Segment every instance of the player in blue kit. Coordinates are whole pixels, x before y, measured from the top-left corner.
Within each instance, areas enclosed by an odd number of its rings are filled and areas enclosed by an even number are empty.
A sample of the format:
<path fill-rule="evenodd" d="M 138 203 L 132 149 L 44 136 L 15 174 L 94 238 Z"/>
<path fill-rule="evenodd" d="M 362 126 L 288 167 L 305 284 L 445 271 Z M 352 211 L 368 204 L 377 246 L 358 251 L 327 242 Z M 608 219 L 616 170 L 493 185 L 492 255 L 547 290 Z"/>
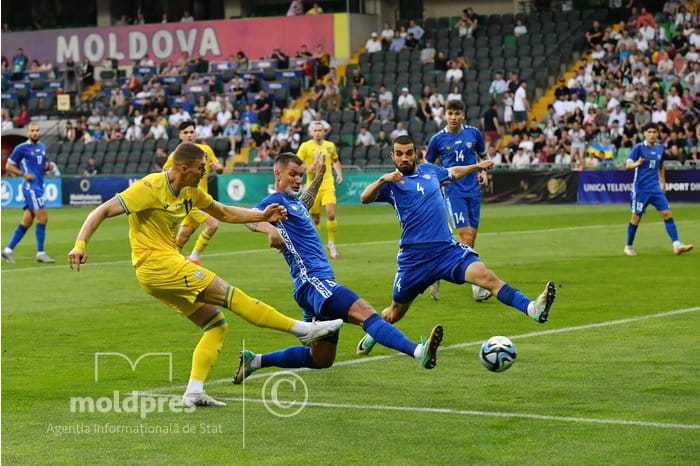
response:
<path fill-rule="evenodd" d="M 547 282 L 544 290 L 534 302 L 520 291 L 508 285 L 487 268 L 473 249 L 454 240 L 447 221 L 447 210 L 441 194 L 441 186 L 458 180 L 475 171 L 492 167 L 494 162 L 486 160 L 470 165 L 447 168 L 436 166 L 428 163 L 416 165 L 417 156 L 414 142 L 408 135 L 395 138 L 391 155 L 397 170 L 384 175 L 368 186 L 360 196 L 363 203 L 386 202 L 394 207 L 402 229 L 399 246 L 398 267 L 394 282 L 392 304 L 382 312 L 382 317 L 389 322 L 396 322 L 404 316 L 414 299 L 439 278 L 458 284 L 467 282 L 478 285 L 490 291 L 500 301 L 521 311 L 539 323 L 546 322 L 556 294 L 554 282 Z M 372 335 L 364 335 L 357 347 L 357 354 L 368 354 L 376 343 Z"/>
<path fill-rule="evenodd" d="M 660 213 L 665 223 L 666 230 L 673 243 L 674 254 L 682 254 L 693 249 L 693 245 L 687 245 L 680 242 L 676 225 L 673 219 L 669 203 L 665 195 L 666 186 L 663 162 L 664 147 L 657 143 L 658 137 L 658 126 L 654 123 L 650 123 L 644 126 L 645 141 L 635 145 L 626 162 L 625 168 L 635 170 L 631 200 L 631 219 L 627 229 L 627 241 L 623 253 L 629 256 L 636 256 L 636 251 L 632 248 L 639 223 L 649 204 L 653 205 Z"/>
<path fill-rule="evenodd" d="M 440 165 L 446 168 L 473 165 L 485 157 L 486 150 L 483 136 L 480 130 L 470 125 L 464 125 L 465 109 L 463 102 L 456 100 L 449 100 L 446 105 L 446 117 L 447 125 L 430 139 L 425 156 L 425 161 L 434 164 L 440 159 Z M 460 179 L 447 185 L 443 189 L 449 215 L 461 243 L 474 248 L 480 219 L 481 201 L 481 184 L 487 184 L 486 171 L 478 170 L 472 172 Z M 484 301 L 491 297 L 491 292 L 472 284 L 473 297 L 478 301 Z M 439 280 L 429 287 L 430 296 L 436 301 L 439 297 Z"/>
<path fill-rule="evenodd" d="M 46 263 L 52 263 L 56 261 L 45 253 L 44 246 L 48 217 L 44 192 L 44 176 L 46 172 L 55 170 L 55 165 L 49 161 L 46 155 L 46 147 L 40 140 L 40 126 L 31 122 L 28 126 L 28 140 L 16 146 L 6 164 L 6 171 L 11 175 L 23 177 L 24 181 L 21 187 L 25 202 L 23 216 L 7 246 L 2 250 L 2 257 L 9 263 L 14 263 L 13 250 L 37 218 L 36 234 L 37 251 L 36 256 L 37 262 Z"/>
<path fill-rule="evenodd" d="M 339 318 L 362 327 L 376 341 L 416 359 L 427 369 L 432 369 L 436 363 L 436 353 L 443 336 L 443 326 L 436 325 L 428 338 L 417 344 L 408 339 L 402 332 L 380 317 L 370 305 L 351 290 L 336 282 L 333 270 L 325 254 L 322 242 L 309 212 L 322 181 L 325 168 L 323 156 L 319 151 L 315 160 L 316 177 L 310 186 L 300 195 L 304 170 L 302 160 L 293 153 L 282 153 L 274 160 L 275 192 L 264 199 L 254 208 L 263 209 L 273 203 L 278 203 L 287 209 L 288 218 L 272 223 L 263 222 L 247 225 L 251 230 L 266 233 L 270 246 L 281 251 L 289 266 L 294 285 L 294 298 L 303 310 L 305 322 L 316 319 L 324 321 Z M 239 384 L 254 371 L 266 367 L 303 368 L 329 368 L 335 360 L 338 334 L 331 337 L 317 341 L 312 347 L 296 346 L 265 354 L 256 354 L 247 350 L 241 351 L 237 370 L 232 383 Z"/>

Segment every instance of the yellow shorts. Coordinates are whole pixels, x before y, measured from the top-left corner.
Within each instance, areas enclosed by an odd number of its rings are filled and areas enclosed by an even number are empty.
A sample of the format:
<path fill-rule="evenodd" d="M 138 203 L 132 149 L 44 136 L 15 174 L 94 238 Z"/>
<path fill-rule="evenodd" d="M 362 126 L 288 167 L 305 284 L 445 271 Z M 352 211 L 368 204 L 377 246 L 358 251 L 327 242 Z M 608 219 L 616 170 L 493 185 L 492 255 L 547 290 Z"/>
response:
<path fill-rule="evenodd" d="M 181 226 L 190 226 L 195 231 L 209 216 L 209 214 L 199 209 L 195 208 L 189 212 L 187 216 L 181 221 Z"/>
<path fill-rule="evenodd" d="M 187 317 L 201 307 L 204 303 L 196 301 L 200 293 L 208 287 L 216 277 L 215 273 L 199 265 L 194 264 L 188 261 L 182 256 L 178 254 L 158 255 L 154 254 L 136 269 L 136 275 L 140 285 L 147 293 L 171 307 L 178 309 L 181 314 Z"/>
<path fill-rule="evenodd" d="M 334 188 L 327 188 L 325 189 L 320 189 L 317 195 L 313 205 L 309 211 L 309 213 L 314 214 L 320 214 L 322 206 L 329 204 L 336 204 L 336 197 Z"/>

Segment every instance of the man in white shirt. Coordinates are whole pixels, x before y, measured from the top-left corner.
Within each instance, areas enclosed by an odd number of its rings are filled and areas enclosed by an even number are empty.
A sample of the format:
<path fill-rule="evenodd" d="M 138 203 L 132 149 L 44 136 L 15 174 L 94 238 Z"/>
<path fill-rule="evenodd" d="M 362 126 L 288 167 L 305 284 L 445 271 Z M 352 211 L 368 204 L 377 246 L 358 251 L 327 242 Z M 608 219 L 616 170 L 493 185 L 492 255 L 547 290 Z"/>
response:
<path fill-rule="evenodd" d="M 489 93 L 495 96 L 503 94 L 507 89 L 507 82 L 503 78 L 503 74 L 500 72 L 496 72 L 494 78 L 491 83 L 489 90 Z"/>
<path fill-rule="evenodd" d="M 526 91 L 527 87 L 527 82 L 524 80 L 520 80 L 519 86 L 514 95 L 513 108 L 514 120 L 515 122 L 522 121 L 527 121 L 527 111 L 529 108 L 529 104 L 527 99 L 527 95 Z"/>
<path fill-rule="evenodd" d="M 408 132 L 405 128 L 403 122 L 398 122 L 394 130 L 391 131 L 390 135 L 390 139 L 394 140 L 395 139 L 400 136 L 408 136 Z"/>
<path fill-rule="evenodd" d="M 445 78 L 445 82 L 450 83 L 458 83 L 462 81 L 463 77 L 463 72 L 458 63 L 453 60 L 450 69 L 446 73 Z"/>
<path fill-rule="evenodd" d="M 423 36 L 425 32 L 423 28 L 421 26 L 417 25 L 415 20 L 410 20 L 409 22 L 409 26 L 406 31 L 408 33 L 414 34 L 413 35 L 415 39 L 420 41 L 420 40 Z"/>
<path fill-rule="evenodd" d="M 372 134 L 368 131 L 366 127 L 362 126 L 357 136 L 355 142 L 355 146 L 362 146 L 366 147 L 375 145 L 376 143 L 374 138 Z"/>
<path fill-rule="evenodd" d="M 150 120 L 151 125 L 148 133 L 144 136 L 144 140 L 151 139 L 157 140 L 162 139 L 168 139 L 168 134 L 164 127 L 160 125 L 158 121 L 151 117 L 146 117 L 147 122 Z"/>
<path fill-rule="evenodd" d="M 613 111 L 609 112 L 608 123 L 607 125 L 610 129 L 612 126 L 612 122 L 616 120 L 618 121 L 619 127 L 623 127 L 627 119 L 627 115 L 622 109 L 620 104 L 618 104 Z"/>
<path fill-rule="evenodd" d="M 381 40 L 378 39 L 378 35 L 375 31 L 371 33 L 371 38 L 366 41 L 365 47 L 368 53 L 376 53 L 382 51 L 382 45 Z"/>
<path fill-rule="evenodd" d="M 404 109 L 417 108 L 417 103 L 413 95 L 409 93 L 409 89 L 405 87 L 402 90 L 401 94 L 398 98 L 397 103 L 398 108 Z"/>

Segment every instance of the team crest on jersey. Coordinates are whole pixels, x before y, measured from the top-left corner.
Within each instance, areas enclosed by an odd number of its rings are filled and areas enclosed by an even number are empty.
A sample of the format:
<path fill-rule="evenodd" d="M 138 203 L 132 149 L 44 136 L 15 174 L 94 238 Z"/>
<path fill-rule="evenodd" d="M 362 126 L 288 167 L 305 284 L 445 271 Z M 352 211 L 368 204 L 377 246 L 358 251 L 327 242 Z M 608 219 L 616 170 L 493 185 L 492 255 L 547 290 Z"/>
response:
<path fill-rule="evenodd" d="M 291 205 L 292 210 L 296 212 L 297 211 L 299 210 L 299 207 L 296 205 Z"/>
<path fill-rule="evenodd" d="M 198 270 L 197 269 L 194 273 L 195 277 L 201 280 L 205 279 L 204 278 L 204 273 L 202 271 Z"/>
<path fill-rule="evenodd" d="M 446 152 L 447 151 L 450 151 L 452 147 L 448 145 L 448 146 L 445 147 Z"/>
<path fill-rule="evenodd" d="M 427 174 L 425 174 L 421 177 L 427 180 L 431 179 L 431 175 Z"/>
<path fill-rule="evenodd" d="M 467 148 L 470 149 L 471 149 L 472 145 L 473 145 L 472 142 L 467 142 L 466 145 Z"/>

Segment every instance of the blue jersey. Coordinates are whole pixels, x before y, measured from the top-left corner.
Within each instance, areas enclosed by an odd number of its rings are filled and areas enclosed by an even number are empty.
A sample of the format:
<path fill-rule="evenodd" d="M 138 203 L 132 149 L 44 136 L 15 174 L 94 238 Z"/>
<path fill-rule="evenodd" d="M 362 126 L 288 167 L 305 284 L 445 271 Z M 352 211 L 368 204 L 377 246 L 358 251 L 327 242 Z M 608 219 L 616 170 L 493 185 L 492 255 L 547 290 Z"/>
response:
<path fill-rule="evenodd" d="M 426 161 L 433 163 L 440 157 L 442 167 L 463 166 L 477 164 L 477 155 L 485 153 L 485 145 L 483 135 L 477 128 L 464 124 L 461 131 L 456 135 L 451 133 L 447 128 L 443 128 L 430 139 L 425 157 Z M 445 187 L 446 196 L 456 195 L 467 196 L 480 196 L 481 190 L 476 171 Z"/>
<path fill-rule="evenodd" d="M 385 183 L 379 188 L 377 196 L 373 202 L 386 202 L 393 205 L 402 228 L 400 243 L 401 247 L 414 244 L 453 242 L 452 232 L 449 227 L 446 206 L 440 189 L 443 182 L 450 180 L 451 176 L 448 169 L 430 164 L 420 164 L 413 175 L 408 176 L 404 175 L 404 182 L 394 183 Z"/>
<path fill-rule="evenodd" d="M 9 161 L 18 167 L 23 174 L 28 173 L 32 175 L 34 179 L 30 182 L 24 181 L 22 187 L 24 189 L 32 189 L 37 196 L 43 195 L 44 187 L 44 177 L 48 161 L 46 155 L 46 147 L 43 143 L 31 144 L 28 140 L 15 147 L 9 159 Z"/>
<path fill-rule="evenodd" d="M 326 257 L 321 239 L 311 218 L 305 203 L 298 199 L 276 192 L 261 201 L 255 208 L 263 211 L 270 204 L 277 203 L 287 208 L 288 218 L 273 223 L 278 229 L 285 243 L 286 247 L 283 254 L 289 266 L 295 289 L 299 289 L 303 285 L 315 279 L 325 279 L 334 280 L 334 273 Z"/>
<path fill-rule="evenodd" d="M 662 192 L 659 173 L 662 168 L 664 148 L 661 144 L 657 144 L 650 146 L 644 143 L 639 143 L 634 146 L 629 156 L 629 160 L 636 162 L 640 158 L 644 158 L 644 163 L 635 169 L 633 185 L 633 192 Z"/>

